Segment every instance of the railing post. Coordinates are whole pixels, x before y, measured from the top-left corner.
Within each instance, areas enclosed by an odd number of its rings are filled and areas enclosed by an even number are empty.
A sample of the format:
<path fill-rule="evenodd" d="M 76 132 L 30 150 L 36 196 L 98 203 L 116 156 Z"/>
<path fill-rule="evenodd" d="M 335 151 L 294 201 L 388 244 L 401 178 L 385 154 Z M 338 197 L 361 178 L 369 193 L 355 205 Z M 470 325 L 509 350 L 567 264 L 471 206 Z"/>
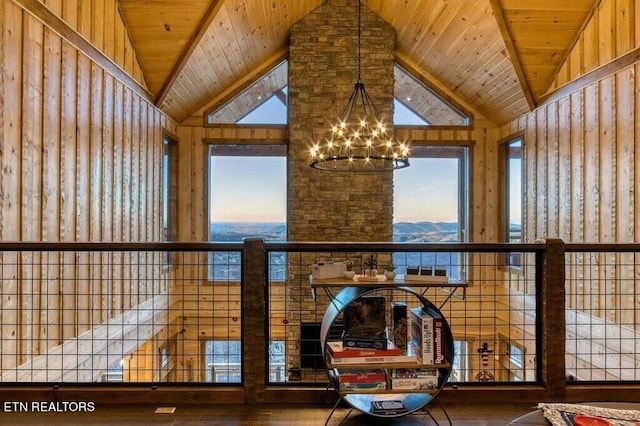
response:
<path fill-rule="evenodd" d="M 242 263 L 242 324 L 243 360 L 245 403 L 263 402 L 266 383 L 265 347 L 266 348 L 265 326 L 266 298 L 266 264 L 264 240 L 257 238 L 246 238 L 244 244 Z"/>
<path fill-rule="evenodd" d="M 565 322 L 565 246 L 563 241 L 559 239 L 547 239 L 542 241 L 546 246 L 542 259 L 538 258 L 539 286 L 537 293 L 538 303 L 538 316 L 539 336 L 541 340 L 539 348 L 541 380 L 547 390 L 547 400 L 552 401 L 561 401 L 565 399 L 566 389 L 565 348 L 566 342 L 565 335 L 566 331 Z"/>

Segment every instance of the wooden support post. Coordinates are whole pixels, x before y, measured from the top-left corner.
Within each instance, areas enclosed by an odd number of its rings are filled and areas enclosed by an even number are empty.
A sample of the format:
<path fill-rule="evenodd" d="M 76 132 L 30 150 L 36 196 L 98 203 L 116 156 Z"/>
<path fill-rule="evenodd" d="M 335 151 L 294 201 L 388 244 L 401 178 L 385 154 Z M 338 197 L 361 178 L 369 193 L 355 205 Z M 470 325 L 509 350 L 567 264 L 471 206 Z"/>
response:
<path fill-rule="evenodd" d="M 244 247 L 242 263 L 243 272 L 242 293 L 242 331 L 245 403 L 252 403 L 263 402 L 266 383 L 265 371 L 266 373 L 265 356 L 267 342 L 265 334 L 266 326 L 266 270 L 265 249 L 263 240 L 258 238 L 249 238 L 244 240 Z"/>
<path fill-rule="evenodd" d="M 563 401 L 566 395 L 565 366 L 565 335 L 566 331 L 565 322 L 565 250 L 564 241 L 557 239 L 547 239 L 542 241 L 546 244 L 546 249 L 537 260 L 538 275 L 540 282 L 538 289 L 538 310 L 539 314 L 538 323 L 539 335 L 540 378 L 547 391 L 547 401 Z"/>

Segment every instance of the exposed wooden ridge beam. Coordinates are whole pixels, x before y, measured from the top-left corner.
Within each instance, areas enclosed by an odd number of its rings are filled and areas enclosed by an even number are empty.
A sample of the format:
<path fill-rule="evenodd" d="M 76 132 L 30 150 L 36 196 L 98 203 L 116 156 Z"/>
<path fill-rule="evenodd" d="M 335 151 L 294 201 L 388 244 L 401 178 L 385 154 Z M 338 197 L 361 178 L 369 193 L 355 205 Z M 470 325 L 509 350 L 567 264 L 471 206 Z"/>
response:
<path fill-rule="evenodd" d="M 12 0 L 16 4 L 39 20 L 46 26 L 68 42 L 118 80 L 147 100 L 151 102 L 152 97 L 149 91 L 133 78 L 117 64 L 72 28 L 43 4 L 36 0 Z"/>
<path fill-rule="evenodd" d="M 185 67 L 193 52 L 208 30 L 213 20 L 217 15 L 225 0 L 212 0 L 208 9 L 192 35 L 160 90 L 154 101 L 155 105 L 159 107 L 166 97 L 168 93 L 178 77 Z"/>
<path fill-rule="evenodd" d="M 530 110 L 533 111 L 536 107 L 536 102 L 529 86 L 523 70 L 520 58 L 516 51 L 511 34 L 507 26 L 502 9 L 501 0 L 489 0 L 497 23 L 515 71 L 522 90 Z"/>
<path fill-rule="evenodd" d="M 436 78 L 414 62 L 409 56 L 399 51 L 395 51 L 395 59 L 398 65 L 405 69 L 409 74 L 427 86 L 434 91 L 434 93 L 469 117 L 471 127 L 476 118 L 480 118 L 493 123 L 493 121 L 487 119 L 481 112 L 461 98 L 443 84 Z"/>
<path fill-rule="evenodd" d="M 637 48 L 624 55 L 619 57 L 612 61 L 560 87 L 554 91 L 543 95 L 540 99 L 539 107 L 556 101 L 566 96 L 619 71 L 625 68 L 633 65 L 640 61 L 640 48 Z"/>
<path fill-rule="evenodd" d="M 589 12 L 586 16 L 580 27 L 576 32 L 572 41 L 565 52 L 563 56 L 559 62 L 554 72 L 551 76 L 545 87 L 546 92 L 548 93 L 554 80 L 566 62 L 569 57 L 571 53 L 579 42 L 581 36 L 597 10 L 602 2 L 602 0 L 595 0 Z"/>
<path fill-rule="evenodd" d="M 43 355 L 37 356 L 17 368 L 4 372 L 1 377 L 2 383 L 95 382 L 102 370 L 85 367 L 95 365 L 109 365 L 118 360 L 117 358 L 131 353 L 162 330 L 169 322 L 168 314 L 170 293 L 162 293 L 119 315 L 108 322 L 85 332 L 76 338 L 68 340 Z M 99 358 L 102 362 L 93 362 Z"/>
<path fill-rule="evenodd" d="M 257 81 L 269 72 L 280 63 L 288 58 L 289 51 L 288 46 L 286 46 L 265 60 L 229 87 L 212 99 L 207 99 L 204 104 L 197 106 L 194 113 L 189 114 L 187 117 L 183 117 L 181 121 L 187 120 L 191 115 L 202 116 L 202 123 L 206 124 L 206 116 L 235 97 L 252 84 Z"/>

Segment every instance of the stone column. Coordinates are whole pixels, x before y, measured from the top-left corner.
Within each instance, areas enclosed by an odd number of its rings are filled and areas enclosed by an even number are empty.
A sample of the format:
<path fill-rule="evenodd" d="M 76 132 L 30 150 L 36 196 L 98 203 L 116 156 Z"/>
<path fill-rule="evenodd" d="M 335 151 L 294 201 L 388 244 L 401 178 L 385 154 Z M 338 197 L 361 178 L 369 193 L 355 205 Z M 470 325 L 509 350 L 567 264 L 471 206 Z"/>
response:
<path fill-rule="evenodd" d="M 339 173 L 315 170 L 310 167 L 310 148 L 313 142 L 326 138 L 331 124 L 335 123 L 353 90 L 358 76 L 358 0 L 328 0 L 292 27 L 290 33 L 289 78 L 289 120 L 290 136 L 288 172 L 288 241 L 392 241 L 393 189 L 393 172 L 365 173 Z M 362 4 L 361 17 L 361 77 L 367 90 L 386 122 L 390 125 L 393 109 L 395 29 Z M 299 360 L 299 323 L 307 321 L 317 321 L 317 310 L 321 312 L 322 306 L 315 306 L 311 298 L 307 270 L 290 264 L 288 286 L 288 341 L 287 348 L 289 369 Z M 314 255 L 302 256 L 302 264 L 313 263 Z"/>

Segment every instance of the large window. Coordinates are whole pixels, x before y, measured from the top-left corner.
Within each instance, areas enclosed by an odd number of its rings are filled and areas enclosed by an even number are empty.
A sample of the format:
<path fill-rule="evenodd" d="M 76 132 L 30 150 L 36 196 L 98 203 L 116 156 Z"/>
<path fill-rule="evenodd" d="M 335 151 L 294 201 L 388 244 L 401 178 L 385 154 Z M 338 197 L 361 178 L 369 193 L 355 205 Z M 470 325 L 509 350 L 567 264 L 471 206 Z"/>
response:
<path fill-rule="evenodd" d="M 523 191 L 522 180 L 522 137 L 517 137 L 506 142 L 502 145 L 503 191 L 502 222 L 503 240 L 510 243 L 518 243 L 522 242 L 522 195 Z M 513 267 L 517 268 L 521 267 L 522 261 L 522 253 L 509 253 L 506 260 L 507 265 Z"/>
<path fill-rule="evenodd" d="M 165 133 L 163 137 L 163 146 L 161 170 L 161 199 L 162 241 L 175 241 L 177 237 L 177 144 L 174 138 Z M 165 254 L 164 262 L 166 266 L 174 263 L 175 252 L 170 252 Z"/>
<path fill-rule="evenodd" d="M 461 146 L 412 146 L 411 167 L 394 172 L 394 208 L 393 241 L 420 243 L 427 242 L 467 242 L 468 212 L 468 148 Z M 450 280 L 466 280 L 465 257 L 462 253 L 446 253 L 426 252 L 424 253 L 394 253 L 394 259 L 400 273 L 405 273 L 407 266 L 440 267 L 446 268 Z"/>
<path fill-rule="evenodd" d="M 245 238 L 262 238 L 266 241 L 286 241 L 286 147 L 278 145 L 220 145 L 210 145 L 208 182 L 209 188 L 209 242 L 241 242 Z M 240 253 L 215 252 L 212 256 L 209 273 L 209 280 L 237 281 L 241 279 Z M 275 280 L 284 280 L 285 268 L 284 253 L 273 253 L 270 259 L 270 279 Z"/>

